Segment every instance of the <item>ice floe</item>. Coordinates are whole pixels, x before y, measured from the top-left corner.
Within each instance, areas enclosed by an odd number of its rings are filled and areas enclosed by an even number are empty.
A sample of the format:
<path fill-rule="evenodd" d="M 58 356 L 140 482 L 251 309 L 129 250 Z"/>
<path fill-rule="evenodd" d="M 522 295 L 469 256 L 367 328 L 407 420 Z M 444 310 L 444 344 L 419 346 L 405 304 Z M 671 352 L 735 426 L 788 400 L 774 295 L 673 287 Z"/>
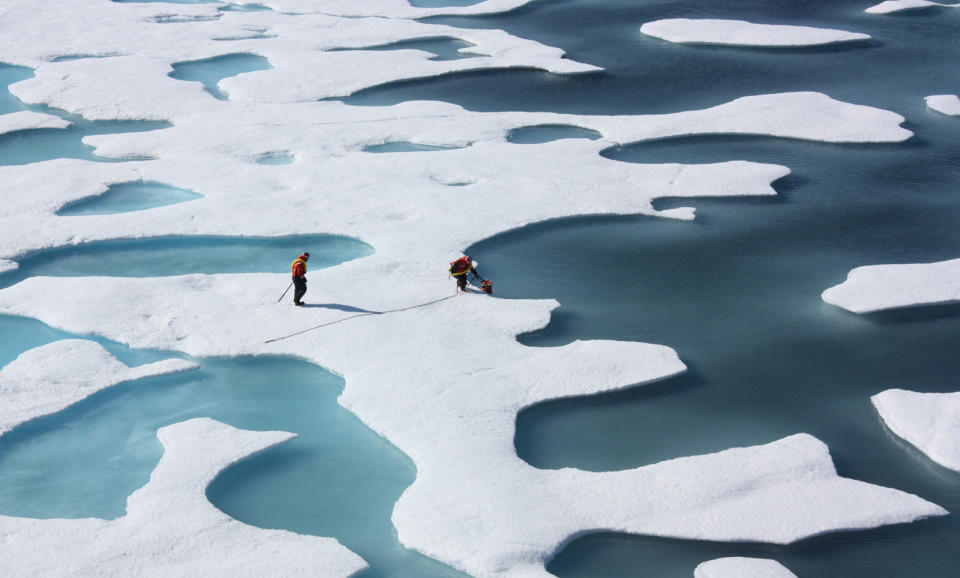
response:
<path fill-rule="evenodd" d="M 912 10 L 935 7 L 958 7 L 958 4 L 935 2 L 928 0 L 888 0 L 865 9 L 865 12 L 873 14 L 889 14 L 903 11 Z"/>
<path fill-rule="evenodd" d="M 679 18 L 653 21 L 643 24 L 640 30 L 645 34 L 671 42 L 689 44 L 706 44 L 763 47 L 789 47 L 812 46 L 868 40 L 870 35 L 831 29 L 824 29 L 802 26 L 759 24 L 737 20 L 705 19 L 693 19 Z"/>
<path fill-rule="evenodd" d="M 867 313 L 880 310 L 925 305 L 953 303 L 960 301 L 960 258 L 936 263 L 916 264 L 890 264 L 859 267 L 852 270 L 843 283 L 827 289 L 821 294 L 824 301 L 856 313 Z"/>
<path fill-rule="evenodd" d="M 97 392 L 122 382 L 194 369 L 195 363 L 178 359 L 172 359 L 135 367 L 128 367 L 95 342 L 87 340 L 68 339 L 58 341 L 27 351 L 0 371 L 0 435 L 27 421 L 57 412 Z"/>
<path fill-rule="evenodd" d="M 63 129 L 69 127 L 71 123 L 57 116 L 29 111 L 21 111 L 7 114 L 0 115 L 0 136 L 10 133 L 26 130 L 39 129 Z"/>
<path fill-rule="evenodd" d="M 934 95 L 925 97 L 926 104 L 929 108 L 947 115 L 956 116 L 960 116 L 960 98 L 956 95 Z"/>
<path fill-rule="evenodd" d="M 920 450 L 932 460 L 952 470 L 960 471 L 960 392 L 952 393 L 921 393 L 899 389 L 890 389 L 872 397 L 871 401 L 890 430 Z"/>
<path fill-rule="evenodd" d="M 200 418 L 161 428 L 157 433 L 165 452 L 147 484 L 128 497 L 126 515 L 116 520 L 84 519 L 61 519 L 47 520 L 0 516 L 0 540 L 4 545 L 4 574 L 11 576 L 100 575 L 120 576 L 149 575 L 159 577 L 193 575 L 216 576 L 349 576 L 367 567 L 364 561 L 332 539 L 300 535 L 288 531 L 259 529 L 233 520 L 207 501 L 205 490 L 212 479 L 230 464 L 295 437 L 288 432 L 255 432 L 242 430 L 208 419 Z"/>
<path fill-rule="evenodd" d="M 155 278 L 33 277 L 0 291 L 0 312 L 30 316 L 75 333 L 103 335 L 138 348 L 178 350 L 197 355 L 287 354 L 312 361 L 342 375 L 347 382 L 339 401 L 412 459 L 418 476 L 396 505 L 393 518 L 402 543 L 477 576 L 546 574 L 543 564 L 564 544 L 588 531 L 613 530 L 692 539 L 791 542 L 811 535 L 939 516 L 944 510 L 915 496 L 837 476 L 825 445 L 807 435 L 619 472 L 543 471 L 519 460 L 512 442 L 517 411 L 546 400 L 599 393 L 664 379 L 686 369 L 668 347 L 630 342 L 586 341 L 555 348 L 530 348 L 517 342 L 516 335 L 545 327 L 557 302 L 496 299 L 472 293 L 455 296 L 445 265 L 476 241 L 534 222 L 585 214 L 655 214 L 692 219 L 689 207 L 656 213 L 654 198 L 776 194 L 772 183 L 790 172 L 787 167 L 741 161 L 702 165 L 621 163 L 599 155 L 607 147 L 648 140 L 703 134 L 749 134 L 832 142 L 899 142 L 912 136 L 898 114 L 807 92 L 743 97 L 708 109 L 655 115 L 599 116 L 524 112 L 477 113 L 446 103 L 410 102 L 388 107 L 356 107 L 321 99 L 388 82 L 487 67 L 521 67 L 580 74 L 597 68 L 563 58 L 562 51 L 496 31 L 466 30 L 411 19 L 429 13 L 473 13 L 510 9 L 524 2 L 495 0 L 456 9 L 419 9 L 404 1 L 274 0 L 269 11 L 229 12 L 212 5 L 85 3 L 51 0 L 44 10 L 7 0 L 1 27 L 5 61 L 36 68 L 35 76 L 10 87 L 15 96 L 94 119 L 159 119 L 172 125 L 159 131 L 88 136 L 83 141 L 119 164 L 63 159 L 0 169 L 5 198 L 0 208 L 0 258 L 9 263 L 33 252 L 99 240 L 202 235 L 279 236 L 320 233 L 349 235 L 375 246 L 376 254 L 311 273 L 306 308 L 276 303 L 289 279 L 284 262 L 275 274 L 199 274 Z M 269 548 L 283 559 L 291 546 L 313 567 L 273 566 L 273 573 L 353 572 L 363 564 L 332 541 L 252 529 L 225 518 L 202 499 L 202 486 L 226 464 L 283 439 L 286 434 L 251 434 L 200 421 L 160 430 L 168 450 L 150 485 L 131 496 L 128 516 L 116 521 L 0 520 L 22 574 L 48 567 L 40 551 L 56 551 L 80 573 L 92 567 L 123 575 L 138 564 L 159 562 L 158 573 L 216 573 Z M 118 215 L 58 217 L 58 208 L 129 180 L 163 182 L 204 195 L 195 201 Z M 173 63 L 239 53 L 263 55 L 274 67 L 221 80 L 228 101 L 213 99 L 199 84 L 170 78 Z M 423 51 L 340 51 L 438 35 L 464 40 L 486 58 L 435 62 Z M 537 144 L 510 144 L 510 130 L 537 125 L 573 126 L 596 132 L 601 139 L 565 139 Z M 453 150 L 371 154 L 364 147 L 402 141 Z M 201 552 L 186 544 L 209 531 L 224 542 Z M 43 15 L 52 11 L 77 30 L 64 38 Z M 282 150 L 298 162 L 271 166 L 255 160 Z M 115 548 L 131 533 L 142 539 L 117 558 Z M 343 307 L 371 311 L 407 310 L 352 318 Z M 110 58 L 51 59 L 80 54 Z"/>
<path fill-rule="evenodd" d="M 696 567 L 694 574 L 694 578 L 796 578 L 796 575 L 774 560 L 742 557 L 727 557 L 704 562 Z"/>

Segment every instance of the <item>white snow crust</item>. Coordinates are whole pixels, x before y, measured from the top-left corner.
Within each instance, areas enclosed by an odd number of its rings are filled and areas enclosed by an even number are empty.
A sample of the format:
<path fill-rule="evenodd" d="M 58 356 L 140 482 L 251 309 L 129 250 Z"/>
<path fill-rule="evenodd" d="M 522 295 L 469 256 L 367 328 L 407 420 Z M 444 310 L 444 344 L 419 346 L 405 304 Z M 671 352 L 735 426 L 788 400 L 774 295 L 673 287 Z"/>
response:
<path fill-rule="evenodd" d="M 674 43 L 746 46 L 787 47 L 813 46 L 866 40 L 871 38 L 867 34 L 831 29 L 823 29 L 803 26 L 759 24 L 737 20 L 677 18 L 653 21 L 643 24 L 640 30 L 645 34 Z"/>
<path fill-rule="evenodd" d="M 926 305 L 954 303 L 960 301 L 960 259 L 921 264 L 893 264 L 858 267 L 849 272 L 846 281 L 824 291 L 821 296 L 824 301 L 856 313 L 867 313 L 881 310 Z"/>
<path fill-rule="evenodd" d="M 726 557 L 705 562 L 697 566 L 694 573 L 694 578 L 797 578 L 795 575 L 778 562 L 774 560 L 742 557 Z"/>
<path fill-rule="evenodd" d="M 0 370 L 0 436 L 26 421 L 57 412 L 97 392 L 122 382 L 189 370 L 198 367 L 195 363 L 178 359 L 171 359 L 131 368 L 122 363 L 96 342 L 76 339 L 58 341 L 27 351 Z"/>
<path fill-rule="evenodd" d="M 288 531 L 259 529 L 239 522 L 223 514 L 206 499 L 205 489 L 217 474 L 232 463 L 295 437 L 287 432 L 256 432 L 240 430 L 204 417 L 164 427 L 156 433 L 166 450 L 147 484 L 129 496 L 126 515 L 115 520 L 85 519 L 61 519 L 47 520 L 0 516 L 0 541 L 3 545 L 4 576 L 148 576 L 167 577 L 194 576 L 349 576 L 367 567 L 365 563 L 335 540 L 296 534 Z"/>
<path fill-rule="evenodd" d="M 932 95 L 925 98 L 926 103 L 929 108 L 947 115 L 956 116 L 960 116 L 960 98 L 956 95 Z"/>
<path fill-rule="evenodd" d="M 526 348 L 515 335 L 545 327 L 558 303 L 551 300 L 503 300 L 472 292 L 455 297 L 446 264 L 481 239 L 534 222 L 586 214 L 655 214 L 654 198 L 776 194 L 771 184 L 790 169 L 746 160 L 704 165 L 621 163 L 598 155 L 606 147 L 648 140 L 706 134 L 753 134 L 831 142 L 899 142 L 910 137 L 899 114 L 806 93 L 749 96 L 703 110 L 654 115 L 596 116 L 526 112 L 480 113 L 438 102 L 409 102 L 383 108 L 316 100 L 391 81 L 442 74 L 468 67 L 522 67 L 579 74 L 596 68 L 562 58 L 562 51 L 495 31 L 465 30 L 411 20 L 428 12 L 461 13 L 507 10 L 523 2 L 491 0 L 466 9 L 416 10 L 403 1 L 279 0 L 268 4 L 279 12 L 221 12 L 213 5 L 51 1 L 42 12 L 28 3 L 0 0 L 4 61 L 36 68 L 35 76 L 10 87 L 27 102 L 48 104 L 91 119 L 156 119 L 172 123 L 163 131 L 87 136 L 98 155 L 131 161 L 110 163 L 63 159 L 0 169 L 0 258 L 10 262 L 36 251 L 97 240 L 175 235 L 284 235 L 328 232 L 360 238 L 377 248 L 374 255 L 311 273 L 306 309 L 275 302 L 289 281 L 284 262 L 275 274 L 189 275 L 157 278 L 33 277 L 0 292 L 0 313 L 30 316 L 71 332 L 102 335 L 135 347 L 179 350 L 195 355 L 283 354 L 309 360 L 340 374 L 347 381 L 339 402 L 415 461 L 418 477 L 397 503 L 392 517 L 402 543 L 476 576 L 547 576 L 543 564 L 564 544 L 589 531 L 615 530 L 691 539 L 789 542 L 820 533 L 905 522 L 946 512 L 915 496 L 837 476 L 825 445 L 805 434 L 764 445 L 674 460 L 621 472 L 535 469 L 517 457 L 513 439 L 517 411 L 545 400 L 603 392 L 664 379 L 686 369 L 668 347 L 633 342 L 579 341 L 557 348 Z M 154 476 L 168 501 L 142 490 L 131 496 L 128 516 L 116 521 L 4 520 L 4 531 L 23 575 L 45 567 L 50 550 L 79 568 L 125 569 L 157 560 L 172 573 L 201 574 L 245 558 L 240 537 L 270 535 L 335 575 L 351 574 L 361 564 L 332 541 L 252 530 L 209 510 L 201 489 L 213 472 L 249 453 L 248 434 L 202 421 L 160 430 L 168 451 Z M 62 205 L 132 180 L 159 181 L 205 195 L 195 201 L 118 215 L 56 216 Z M 231 100 L 215 100 L 197 84 L 171 79 L 172 63 L 241 52 L 266 56 L 274 67 L 220 81 Z M 466 40 L 482 58 L 437 63 L 421 51 L 334 51 L 438 35 Z M 567 139 L 536 145 L 515 145 L 505 139 L 511 129 L 546 124 L 578 126 L 599 132 L 602 140 Z M 264 342 L 348 317 L 337 305 L 380 312 L 446 298 L 423 308 L 353 319 L 270 343 Z M 365 146 L 397 141 L 456 147 L 445 151 L 375 154 L 362 151 Z M 224 527 L 236 528 L 183 555 L 165 550 L 173 540 Z M 285 150 L 298 159 L 289 165 L 258 165 L 255 158 Z M 129 533 L 144 538 L 118 557 L 116 548 Z M 48 25 L 51 11 L 71 27 L 71 35 Z M 692 219 L 693 208 L 679 208 L 659 215 Z M 172 508 L 169 518 L 155 515 L 162 502 Z M 57 56 L 103 56 L 51 62 Z M 190 496 L 191 510 L 178 508 Z"/>
<path fill-rule="evenodd" d="M 943 7 L 958 7 L 960 4 L 956 4 L 936 2 L 928 0 L 887 0 L 876 5 L 867 8 L 864 12 L 875 14 L 889 14 L 903 11 L 927 8 L 938 6 Z"/>
<path fill-rule="evenodd" d="M 0 115 L 0 136 L 10 133 L 26 130 L 47 128 L 60 129 L 69 127 L 71 123 L 56 116 L 47 114 L 27 111 L 18 112 Z"/>
<path fill-rule="evenodd" d="M 917 448 L 935 462 L 955 471 L 960 471 L 960 392 L 950 393 L 921 393 L 891 388 L 872 397 L 871 401 L 891 431 Z"/>

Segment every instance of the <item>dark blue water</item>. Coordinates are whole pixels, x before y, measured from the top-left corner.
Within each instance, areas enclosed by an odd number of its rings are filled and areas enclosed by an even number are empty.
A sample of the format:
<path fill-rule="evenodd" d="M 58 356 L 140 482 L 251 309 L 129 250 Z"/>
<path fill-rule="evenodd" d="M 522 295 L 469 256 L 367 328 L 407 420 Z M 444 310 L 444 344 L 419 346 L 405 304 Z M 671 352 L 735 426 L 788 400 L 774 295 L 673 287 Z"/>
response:
<path fill-rule="evenodd" d="M 391 86 L 359 96 L 362 100 L 435 97 L 480 110 L 530 109 L 575 112 L 663 112 L 714 105 L 747 94 L 818 89 L 836 98 L 891 109 L 904 115 L 917 137 L 898 145 L 830 145 L 757 137 L 678 138 L 606 150 L 603 155 L 622 162 L 715 162 L 738 159 L 785 164 L 794 173 L 776 183 L 777 198 L 733 200 L 662 200 L 656 207 L 697 206 L 695 223 L 640 217 L 573 219 L 529 227 L 470 247 L 503 298 L 556 298 L 563 304 L 546 330 L 521 338 L 528 345 L 557 345 L 577 339 L 608 338 L 662 343 L 674 347 L 691 369 L 685 376 L 626 392 L 539 404 L 518 416 L 516 444 L 519 455 L 536 467 L 616 470 L 738 446 L 765 443 L 799 431 L 812 434 L 828 443 L 840 474 L 914 493 L 954 511 L 960 511 L 960 474 L 941 468 L 888 432 L 868 401 L 870 396 L 892 386 L 928 392 L 956 391 L 960 378 L 960 305 L 857 316 L 821 302 L 819 292 L 842 281 L 852 267 L 879 263 L 936 261 L 960 256 L 960 196 L 960 120 L 926 110 L 922 96 L 958 91 L 957 44 L 960 22 L 955 11 L 929 11 L 914 16 L 880 17 L 861 14 L 866 5 L 850 2 L 673 2 L 669 3 L 565 2 L 537 4 L 501 17 L 455 20 L 456 24 L 499 27 L 566 48 L 573 58 L 608 67 L 604 73 L 559 80 L 534 72 L 487 73 Z M 801 576 L 939 577 L 956 575 L 960 523 L 953 516 L 871 531 L 832 534 L 785 547 L 702 543 L 608 534 L 584 537 L 561 552 L 547 569 L 560 576 L 690 576 L 698 563 L 714 557 L 739 555 L 773 557 Z M 849 29 L 874 35 L 867 46 L 810 50 L 756 50 L 678 46 L 644 37 L 635 30 L 642 22 L 669 17 L 721 17 Z M 481 87 L 497 84 L 499 99 Z"/>
<path fill-rule="evenodd" d="M 103 194 L 75 201 L 62 207 L 56 214 L 66 216 L 115 214 L 148 209 L 197 199 L 203 197 L 195 192 L 155 182 L 135 181 L 111 185 Z"/>
<path fill-rule="evenodd" d="M 202 82 L 206 91 L 219 100 L 228 100 L 229 96 L 218 88 L 219 81 L 225 78 L 259 70 L 266 70 L 272 68 L 267 58 L 254 54 L 231 54 L 213 58 L 179 63 L 174 63 L 170 77 L 181 80 Z"/>

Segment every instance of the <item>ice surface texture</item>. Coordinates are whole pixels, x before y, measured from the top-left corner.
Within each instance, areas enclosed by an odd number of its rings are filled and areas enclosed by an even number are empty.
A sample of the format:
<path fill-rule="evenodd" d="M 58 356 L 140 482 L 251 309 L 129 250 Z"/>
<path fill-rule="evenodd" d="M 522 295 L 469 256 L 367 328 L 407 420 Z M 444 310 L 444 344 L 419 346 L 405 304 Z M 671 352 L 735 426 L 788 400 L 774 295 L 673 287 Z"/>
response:
<path fill-rule="evenodd" d="M 870 399 L 890 430 L 916 447 L 934 461 L 955 471 L 960 471 L 960 393 L 920 393 L 898 389 L 891 389 L 876 395 Z"/>
<path fill-rule="evenodd" d="M 474 242 L 529 223 L 582 214 L 655 214 L 692 219 L 693 209 L 653 210 L 654 198 L 776 194 L 770 183 L 790 173 L 787 167 L 739 161 L 701 165 L 620 163 L 598 154 L 606 148 L 631 142 L 703 134 L 750 134 L 833 142 L 900 142 L 912 136 L 898 114 L 810 93 L 747 96 L 708 109 L 668 114 L 607 117 L 540 113 L 476 113 L 446 103 L 410 102 L 388 107 L 354 107 L 327 99 L 379 84 L 466 70 L 522 66 L 560 73 L 586 73 L 596 67 L 562 58 L 562 51 L 497 31 L 465 30 L 411 19 L 433 13 L 476 13 L 514 8 L 520 0 L 494 0 L 463 8 L 417 9 L 404 1 L 277 0 L 270 11 L 220 11 L 216 5 L 50 1 L 41 12 L 27 3 L 3 0 L 4 60 L 36 69 L 35 76 L 10 87 L 17 97 L 95 119 L 156 119 L 173 125 L 162 130 L 85 137 L 104 158 L 153 158 L 112 164 L 66 159 L 0 168 L 0 182 L 9 193 L 0 207 L 0 258 L 12 263 L 30 252 L 100 240 L 165 236 L 339 234 L 361 239 L 377 248 L 373 255 L 309 274 L 317 308 L 276 305 L 289 273 L 193 275 L 157 278 L 32 277 L 0 292 L 0 312 L 30 316 L 75 333 L 105 335 L 134 347 L 184 351 L 196 355 L 288 354 L 312 361 L 345 376 L 341 403 L 413 459 L 418 478 L 397 503 L 392 517 L 402 543 L 476 576 L 546 576 L 543 564 L 564 544 L 588 531 L 615 530 L 693 539 L 789 542 L 825 532 L 904 522 L 945 512 L 918 497 L 837 476 L 825 445 L 805 434 L 795 435 L 770 444 L 675 460 L 617 473 L 535 469 L 517 457 L 513 443 L 516 412 L 545 400 L 608 391 L 660 380 L 686 369 L 671 348 L 640 343 L 589 340 L 551 349 L 519 345 L 515 335 L 545 327 L 556 301 L 509 301 L 469 293 L 425 308 L 358 318 L 269 344 L 264 341 L 344 318 L 344 307 L 383 312 L 453 295 L 445 264 Z M 130 497 L 127 516 L 113 522 L 3 519 L 3 533 L 21 575 L 51 569 L 50 551 L 78 575 L 96 569 L 123 575 L 146 564 L 168 574 L 228 574 L 272 550 L 294 567 L 273 567 L 270 573 L 346 575 L 363 565 L 333 541 L 249 528 L 215 511 L 202 496 L 205 485 L 225 465 L 286 438 L 286 434 L 244 432 L 196 419 L 160 431 L 167 451 L 150 484 Z M 205 195 L 195 201 L 118 215 L 57 217 L 59 207 L 103 191 L 112 183 L 143 180 L 169 183 Z M 274 67 L 221 80 L 227 101 L 212 99 L 198 84 L 170 78 L 171 64 L 239 53 L 263 55 Z M 468 41 L 479 58 L 435 62 L 425 51 L 335 51 L 439 36 Z M 513 145 L 506 137 L 515 128 L 542 125 L 574 126 L 596 132 L 602 137 Z M 372 155 L 363 148 L 391 141 L 461 149 Z M 272 167 L 256 161 L 275 151 L 288 151 L 299 162 Z M 75 24 L 76 34 L 65 36 L 49 24 L 48 13 Z"/>
<path fill-rule="evenodd" d="M 801 26 L 757 24 L 738 20 L 696 19 L 681 19 L 656 20 L 645 24 L 640 29 L 644 34 L 677 43 L 769 47 L 812 46 L 866 40 L 871 37 L 867 34 L 848 32 L 840 30 L 822 29 Z"/>

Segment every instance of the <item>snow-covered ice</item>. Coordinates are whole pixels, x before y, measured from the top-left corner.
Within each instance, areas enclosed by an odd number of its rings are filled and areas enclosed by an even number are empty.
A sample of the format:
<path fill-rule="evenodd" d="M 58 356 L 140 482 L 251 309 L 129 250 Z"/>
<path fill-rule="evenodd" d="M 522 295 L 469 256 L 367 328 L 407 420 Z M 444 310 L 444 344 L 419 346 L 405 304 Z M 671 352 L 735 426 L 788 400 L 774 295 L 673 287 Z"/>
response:
<path fill-rule="evenodd" d="M 890 389 L 873 396 L 871 401 L 890 430 L 920 450 L 932 460 L 955 471 L 960 471 L 960 392 L 952 393 L 921 393 L 899 389 Z"/>
<path fill-rule="evenodd" d="M 675 43 L 768 47 L 791 47 L 812 46 L 868 40 L 870 36 L 866 34 L 830 29 L 825 29 L 802 26 L 759 24 L 737 20 L 676 18 L 661 20 L 646 23 L 641 26 L 641 31 L 645 34 Z"/>
<path fill-rule="evenodd" d="M 408 311 L 360 317 L 267 344 L 269 340 L 346 318 L 342 307 L 295 308 L 275 301 L 289 279 L 282 263 L 277 274 L 188 275 L 162 278 L 32 277 L 0 292 L 0 313 L 30 316 L 73 333 L 102 335 L 135 347 L 183 351 L 195 355 L 287 354 L 312 361 L 345 377 L 340 403 L 414 460 L 418 477 L 396 504 L 393 519 L 402 543 L 477 576 L 545 576 L 544 563 L 569 541 L 589 531 L 616 530 L 682 538 L 786 543 L 826 532 L 905 522 L 946 512 L 919 497 L 837 476 L 826 445 L 802 433 L 769 444 L 674 460 L 621 472 L 535 469 L 517 457 L 513 440 L 517 411 L 545 400 L 598 393 L 665 379 L 686 369 L 673 349 L 631 342 L 581 341 L 557 348 L 526 348 L 515 336 L 546 326 L 557 302 L 496 299 L 477 294 L 455 296 L 445 265 L 475 241 L 531 223 L 584 214 L 653 214 L 692 219 L 689 207 L 657 213 L 651 202 L 658 197 L 769 195 L 788 167 L 741 161 L 701 165 L 621 163 L 599 156 L 603 149 L 621 144 L 690 135 L 749 134 L 830 142 L 900 142 L 912 136 L 895 113 L 807 92 L 749 96 L 703 110 L 654 115 L 598 116 L 523 112 L 479 113 L 441 102 L 409 102 L 387 107 L 357 107 L 319 99 L 406 78 L 437 76 L 454 70 L 518 66 L 579 75 L 596 67 L 564 58 L 562 51 L 496 31 L 465 30 L 412 20 L 427 13 L 477 13 L 515 8 L 520 0 L 495 0 L 457 9 L 417 9 L 403 1 L 274 0 L 268 5 L 278 11 L 222 12 L 215 5 L 50 1 L 45 9 L 74 24 L 77 33 L 65 37 L 31 4 L 2 0 L 5 61 L 35 68 L 35 76 L 10 87 L 15 96 L 94 119 L 155 119 L 172 123 L 166 130 L 85 137 L 101 157 L 140 159 L 108 164 L 67 158 L 0 169 L 0 259 L 11 262 L 32 252 L 97 240 L 180 235 L 279 236 L 325 232 L 359 238 L 375 247 L 376 254 L 311 273 L 307 300 L 380 312 L 450 298 Z M 254 540 L 283 558 L 290 548 L 332 575 L 350 574 L 363 564 L 333 541 L 245 527 L 217 512 L 203 498 L 203 486 L 225 465 L 286 438 L 286 434 L 245 433 L 201 419 L 160 430 L 168 450 L 149 485 L 131 496 L 127 516 L 114 522 L 0 519 L 20 573 L 46 568 L 40 552 L 52 549 L 79 569 L 125 570 L 157 561 L 159 573 L 206 573 L 224 563 L 243 563 Z M 55 211 L 72 201 L 98 194 L 115 182 L 158 181 L 204 195 L 192 202 L 117 215 L 58 217 Z M 221 80 L 230 101 L 215 100 L 198 84 L 168 77 L 174 63 L 238 53 L 264 55 L 274 67 Z M 462 39 L 484 58 L 432 62 L 423 51 L 339 51 L 438 36 Z M 531 146 L 507 142 L 511 129 L 548 124 L 596 130 L 601 140 L 565 139 Z M 363 148 L 392 141 L 460 148 L 443 151 L 371 154 Z M 170 551 L 171 543 L 211 531 L 205 550 Z M 272 151 L 288 151 L 298 162 L 272 166 L 255 162 Z M 129 533 L 144 538 L 118 558 L 115 546 Z M 54 58 L 74 55 L 105 56 L 51 62 Z"/>
<path fill-rule="evenodd" d="M 0 436 L 26 421 L 57 412 L 99 391 L 123 382 L 154 376 L 185 371 L 197 367 L 195 363 L 178 359 L 171 359 L 131 368 L 122 363 L 96 342 L 76 339 L 58 341 L 27 351 L 0 370 Z"/>
<path fill-rule="evenodd" d="M 29 111 L 21 111 L 12 113 L 0 115 L 0 136 L 14 132 L 36 129 L 61 129 L 69 127 L 71 123 L 57 116 Z"/>
<path fill-rule="evenodd" d="M 726 557 L 705 562 L 697 566 L 694 573 L 694 578 L 796 578 L 796 575 L 775 560 L 743 557 Z"/>
<path fill-rule="evenodd" d="M 3 574 L 10 576 L 170 576 L 349 576 L 365 568 L 366 563 L 335 540 L 249 526 L 228 517 L 207 501 L 205 489 L 217 474 L 232 463 L 295 437 L 288 432 L 256 432 L 241 430 L 209 419 L 199 418 L 161 428 L 157 433 L 165 451 L 149 482 L 128 497 L 126 515 L 115 520 L 85 519 L 36 519 L 0 516 L 0 540 L 3 544 Z"/>
<path fill-rule="evenodd" d="M 873 14 L 889 14 L 904 11 L 935 7 L 958 7 L 960 4 L 955 4 L 939 2 L 935 2 L 928 0 L 887 0 L 866 9 L 865 12 Z"/>
<path fill-rule="evenodd" d="M 915 306 L 954 303 L 960 301 L 960 258 L 941 262 L 918 264 L 890 264 L 858 267 L 850 271 L 845 282 L 823 291 L 822 296 L 824 301 L 856 313 L 867 313 L 881 310 Z"/>
<path fill-rule="evenodd" d="M 926 104 L 929 108 L 947 115 L 956 116 L 960 116 L 960 98 L 956 95 L 934 95 L 925 97 Z"/>

